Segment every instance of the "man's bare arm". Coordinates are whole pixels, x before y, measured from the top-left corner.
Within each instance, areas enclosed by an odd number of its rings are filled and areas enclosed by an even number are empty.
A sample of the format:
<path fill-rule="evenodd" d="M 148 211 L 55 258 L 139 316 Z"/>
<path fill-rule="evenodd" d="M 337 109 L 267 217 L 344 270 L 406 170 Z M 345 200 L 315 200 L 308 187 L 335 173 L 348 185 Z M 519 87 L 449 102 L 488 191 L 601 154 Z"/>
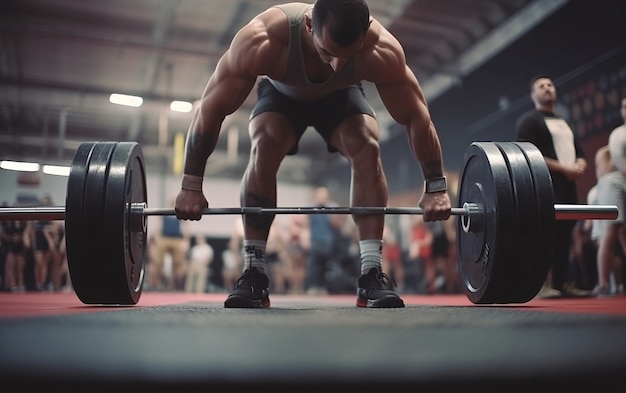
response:
<path fill-rule="evenodd" d="M 241 106 L 253 87 L 255 79 L 239 75 L 233 71 L 229 53 L 226 53 L 219 62 L 215 72 L 208 83 L 201 99 L 200 105 L 195 114 L 190 126 L 186 142 L 185 163 L 184 173 L 196 176 L 203 176 L 207 159 L 213 152 L 216 146 L 222 124 L 226 116 L 232 113 Z"/>
<path fill-rule="evenodd" d="M 435 127 L 431 119 L 425 98 L 417 79 L 406 63 L 404 51 L 398 40 L 381 25 L 378 21 L 374 20 L 370 27 L 371 47 L 366 49 L 360 61 L 360 73 L 363 78 L 374 83 L 386 108 L 395 121 L 403 125 L 407 132 L 412 152 L 420 164 L 425 179 L 433 179 L 443 176 L 443 168 L 441 146 Z"/>
<path fill-rule="evenodd" d="M 441 145 L 434 125 L 430 116 L 426 102 L 417 80 L 410 69 L 405 64 L 402 69 L 390 80 L 377 84 L 378 90 L 382 100 L 390 114 L 397 122 L 405 126 L 408 136 L 411 149 L 421 166 L 425 179 L 431 179 L 443 176 L 443 169 Z"/>
<path fill-rule="evenodd" d="M 241 106 L 250 93 L 256 81 L 257 76 L 263 74 L 267 69 L 266 65 L 271 57 L 269 41 L 265 23 L 262 19 L 257 18 L 240 30 L 234 38 L 229 49 L 218 62 L 216 69 L 206 86 L 202 96 L 200 105 L 194 116 L 187 135 L 184 174 L 203 177 L 207 159 L 213 152 L 216 146 L 222 124 L 226 116 L 232 113 Z"/>

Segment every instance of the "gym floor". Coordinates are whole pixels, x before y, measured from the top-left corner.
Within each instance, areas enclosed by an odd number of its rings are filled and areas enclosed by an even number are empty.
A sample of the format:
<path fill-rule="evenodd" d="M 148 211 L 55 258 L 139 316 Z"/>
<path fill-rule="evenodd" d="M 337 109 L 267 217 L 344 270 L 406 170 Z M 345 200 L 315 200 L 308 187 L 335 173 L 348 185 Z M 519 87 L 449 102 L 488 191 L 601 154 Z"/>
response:
<path fill-rule="evenodd" d="M 587 386 L 592 388 L 624 386 L 626 366 L 626 296 L 578 299 L 534 299 L 525 304 L 474 305 L 463 295 L 403 295 L 407 307 L 400 309 L 363 309 L 354 307 L 355 297 L 346 295 L 314 296 L 271 295 L 272 305 L 269 309 L 223 309 L 224 294 L 144 293 L 136 306 L 95 306 L 82 304 L 74 293 L 0 293 L 0 379 L 2 387 L 31 388 L 134 388 L 155 391 L 181 391 L 248 388 L 271 389 L 275 391 L 301 389 L 308 387 L 371 390 L 403 388 L 541 388 L 553 383 L 557 390 Z"/>

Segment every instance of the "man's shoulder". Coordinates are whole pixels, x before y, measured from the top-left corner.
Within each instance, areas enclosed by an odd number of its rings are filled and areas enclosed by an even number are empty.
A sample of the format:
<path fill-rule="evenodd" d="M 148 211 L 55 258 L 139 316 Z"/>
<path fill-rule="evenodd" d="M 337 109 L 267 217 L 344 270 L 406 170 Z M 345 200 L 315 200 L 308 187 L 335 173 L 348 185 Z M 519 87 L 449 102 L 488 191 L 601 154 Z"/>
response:
<path fill-rule="evenodd" d="M 612 130 L 609 135 L 609 139 L 608 144 L 610 148 L 614 145 L 617 144 L 622 144 L 626 143 L 626 125 L 620 125 Z"/>
<path fill-rule="evenodd" d="M 609 135 L 608 144 L 612 156 L 618 154 L 623 157 L 626 153 L 623 151 L 622 146 L 626 145 L 626 125 L 621 125 L 612 130 Z"/>
<path fill-rule="evenodd" d="M 541 114 L 538 110 L 533 108 L 533 109 L 528 110 L 520 115 L 516 121 L 516 125 L 519 127 L 526 123 L 536 121 L 536 120 Z"/>
<path fill-rule="evenodd" d="M 283 57 L 288 45 L 289 27 L 285 13 L 279 9 L 271 7 L 257 15 L 238 31 L 230 45 L 229 52 L 230 64 L 238 67 L 248 74 L 255 73 L 259 75 L 270 74 L 275 71 L 277 60 Z"/>
<path fill-rule="evenodd" d="M 297 15 L 302 14 L 302 15 L 312 9 L 313 5 L 309 3 L 299 2 L 284 2 L 286 3 L 275 4 L 269 7 L 269 9 L 276 8 L 283 10 L 284 13 L 290 14 L 292 13 Z"/>
<path fill-rule="evenodd" d="M 524 112 L 520 117 L 520 119 L 528 118 L 531 117 L 536 117 L 541 115 L 541 112 L 535 108 L 533 108 Z"/>
<path fill-rule="evenodd" d="M 403 47 L 396 37 L 379 22 L 375 19 L 371 18 L 372 22 L 368 30 L 364 44 L 356 59 L 357 63 L 357 68 L 361 73 L 360 78 L 375 82 L 381 77 L 385 77 L 403 75 L 403 73 L 393 72 L 389 70 L 402 70 L 406 65 L 406 61 Z"/>
<path fill-rule="evenodd" d="M 261 35 L 265 41 L 271 44 L 266 46 L 270 48 L 284 50 L 288 47 L 290 34 L 290 21 L 288 16 L 284 11 L 284 10 L 277 7 L 270 7 L 262 14 L 258 16 L 263 24 L 263 29 L 265 30 L 265 34 Z M 275 61 L 275 53 L 271 55 L 273 56 Z"/>
<path fill-rule="evenodd" d="M 619 135 L 625 135 L 626 133 L 626 124 L 623 124 L 616 127 L 611 131 L 611 136 L 612 134 Z"/>

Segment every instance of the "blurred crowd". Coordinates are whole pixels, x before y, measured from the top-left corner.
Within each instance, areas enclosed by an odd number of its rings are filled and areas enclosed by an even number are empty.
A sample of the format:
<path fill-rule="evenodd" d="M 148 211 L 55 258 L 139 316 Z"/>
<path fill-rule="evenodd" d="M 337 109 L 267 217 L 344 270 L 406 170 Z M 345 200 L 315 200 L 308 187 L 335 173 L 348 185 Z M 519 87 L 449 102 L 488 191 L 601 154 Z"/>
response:
<path fill-rule="evenodd" d="M 71 291 L 71 284 L 65 251 L 65 229 L 63 221 L 0 221 L 0 273 L 2 277 L 2 290 L 16 293 L 30 291 Z M 53 200 L 46 194 L 38 204 L 42 206 L 53 206 Z M 8 207 L 9 203 L 3 203 L 3 207 Z"/>
<path fill-rule="evenodd" d="M 266 260 L 269 272 L 272 293 L 289 294 L 352 294 L 356 289 L 356 279 L 360 273 L 360 260 L 356 227 L 349 214 L 294 214 L 282 216 L 274 222 L 267 245 Z M 220 245 L 204 233 L 190 233 L 186 228 L 187 222 L 164 217 L 158 230 L 150 237 L 148 245 L 147 278 L 144 289 L 148 291 L 225 292 L 231 291 L 242 272 L 243 223 L 240 217 L 235 220 L 230 237 Z M 387 215 L 384 234 L 383 263 L 385 272 L 394 280 L 400 293 L 432 294 L 439 293 L 461 293 L 456 259 L 455 220 L 425 223 L 420 215 Z M 325 186 L 314 189 L 314 204 L 320 207 L 336 206 Z"/>

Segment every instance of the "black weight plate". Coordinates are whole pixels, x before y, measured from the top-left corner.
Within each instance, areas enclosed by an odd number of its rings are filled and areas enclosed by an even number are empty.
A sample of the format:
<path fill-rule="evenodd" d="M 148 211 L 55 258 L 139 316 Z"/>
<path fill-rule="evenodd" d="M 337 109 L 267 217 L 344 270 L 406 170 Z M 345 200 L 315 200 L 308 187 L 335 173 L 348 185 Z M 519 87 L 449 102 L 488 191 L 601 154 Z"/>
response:
<path fill-rule="evenodd" d="M 88 261 L 89 255 L 83 246 L 82 240 L 86 235 L 83 220 L 84 196 L 85 184 L 88 167 L 92 152 L 93 147 L 96 143 L 90 142 L 88 143 L 82 143 L 75 152 L 68 177 L 66 192 L 65 211 L 65 226 L 66 252 L 68 263 L 68 268 L 74 290 L 78 293 L 82 293 L 82 289 L 90 283 L 84 279 L 85 274 L 82 264 Z"/>
<path fill-rule="evenodd" d="M 144 279 L 146 252 L 147 234 L 145 222 L 142 215 L 137 214 L 133 216 L 131 209 L 132 204 L 141 204 L 145 206 L 147 202 L 146 175 L 142 151 L 136 142 L 121 142 L 116 145 L 111 158 L 106 185 L 106 198 L 104 208 L 104 237 L 108 243 L 107 253 L 109 257 L 107 267 L 109 278 L 109 287 L 107 291 L 110 296 L 106 301 L 116 304 L 136 304 L 141 296 Z"/>
<path fill-rule="evenodd" d="M 457 245 L 459 269 L 465 294 L 475 304 L 492 304 L 498 297 L 497 283 L 491 277 L 498 274 L 498 263 L 509 258 L 512 252 L 512 247 L 515 243 L 513 226 L 515 218 L 515 206 L 511 182 L 507 165 L 498 147 L 490 142 L 473 142 L 466 150 L 464 157 L 464 165 L 460 174 L 458 200 L 464 203 L 474 203 L 479 205 L 482 210 L 480 217 L 471 218 L 468 232 L 463 230 L 463 216 L 457 220 Z"/>
<path fill-rule="evenodd" d="M 526 297 L 533 298 L 539 292 L 547 277 L 553 255 L 555 218 L 554 196 L 551 175 L 540 150 L 533 144 L 529 142 L 515 142 L 526 158 L 532 177 L 533 181 L 537 211 L 536 215 L 538 222 L 536 229 L 537 235 L 537 242 L 535 246 L 537 253 L 536 258 L 528 268 L 527 275 L 527 284 L 525 288 L 528 292 Z"/>
<path fill-rule="evenodd" d="M 532 299 L 535 295 L 534 290 L 537 284 L 533 278 L 534 266 L 541 257 L 539 254 L 544 251 L 537 247 L 541 231 L 539 227 L 539 220 L 533 180 L 528 163 L 525 156 L 517 144 L 510 142 L 496 142 L 507 164 L 512 185 L 515 204 L 514 213 L 515 219 L 512 254 L 507 260 L 498 261 L 498 274 L 491 276 L 498 288 L 498 294 L 494 301 L 496 303 L 524 303 Z"/>
<path fill-rule="evenodd" d="M 68 263 L 68 268 L 72 283 L 73 289 L 81 300 L 83 292 L 88 289 L 90 284 L 89 279 L 88 267 L 85 266 L 91 255 L 90 251 L 85 247 L 84 240 L 88 235 L 85 229 L 84 216 L 84 204 L 87 174 L 94 147 L 98 144 L 92 141 L 87 143 L 82 143 L 75 152 L 68 179 L 66 191 L 65 214 L 65 225 L 66 251 Z"/>
<path fill-rule="evenodd" d="M 66 234 L 68 250 L 68 266 L 74 290 L 81 301 L 86 304 L 101 304 L 106 303 L 108 278 L 106 268 L 108 260 L 108 244 L 103 232 L 104 216 L 105 190 L 111 154 L 115 146 L 115 142 L 98 142 L 91 144 L 85 144 L 85 149 L 91 145 L 87 160 L 83 160 L 79 155 L 80 147 L 74 160 L 77 171 L 74 181 L 68 183 L 66 213 L 66 227 L 70 221 L 72 230 Z M 76 214 L 68 215 L 68 210 L 75 210 Z M 78 168 L 85 162 L 84 171 Z"/>

